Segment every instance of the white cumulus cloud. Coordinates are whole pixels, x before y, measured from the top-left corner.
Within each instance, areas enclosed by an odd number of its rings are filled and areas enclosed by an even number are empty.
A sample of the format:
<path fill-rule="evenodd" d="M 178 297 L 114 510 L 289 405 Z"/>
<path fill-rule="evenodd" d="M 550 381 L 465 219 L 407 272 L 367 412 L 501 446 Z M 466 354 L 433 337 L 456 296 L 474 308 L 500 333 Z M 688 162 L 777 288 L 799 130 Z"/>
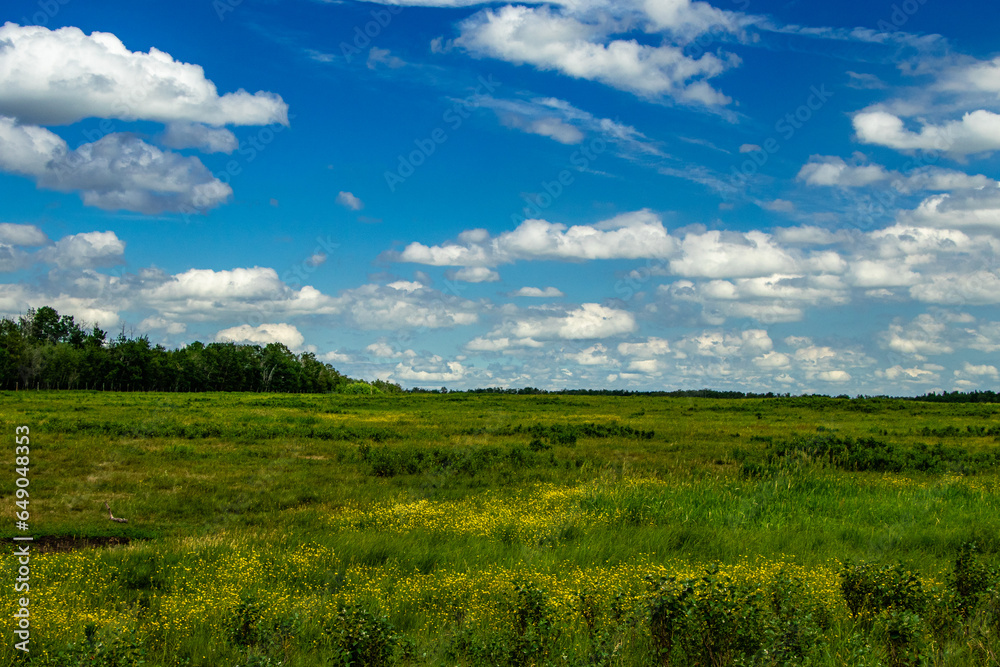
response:
<path fill-rule="evenodd" d="M 219 331 L 215 336 L 215 340 L 221 342 L 229 342 L 265 345 L 272 343 L 281 343 L 291 350 L 296 351 L 302 348 L 305 340 L 304 336 L 295 326 L 285 323 L 266 323 L 255 327 L 245 324 Z"/>

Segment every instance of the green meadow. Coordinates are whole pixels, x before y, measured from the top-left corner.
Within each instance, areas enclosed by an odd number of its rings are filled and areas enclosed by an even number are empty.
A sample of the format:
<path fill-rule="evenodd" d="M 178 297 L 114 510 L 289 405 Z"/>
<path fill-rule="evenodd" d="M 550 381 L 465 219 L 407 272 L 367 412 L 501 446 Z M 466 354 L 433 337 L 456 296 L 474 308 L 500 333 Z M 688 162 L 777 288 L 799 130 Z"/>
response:
<path fill-rule="evenodd" d="M 115 665 L 998 665 L 1000 648 L 1000 405 L 814 397 L 750 399 L 465 394 L 325 395 L 241 393 L 109 393 L 82 391 L 0 392 L 0 422 L 9 446 L 0 491 L 0 536 L 9 555 L 16 534 L 14 428 L 30 428 L 30 653 L 15 650 L 17 560 L 3 556 L 0 664 Z M 104 502 L 129 523 L 110 522 Z"/>

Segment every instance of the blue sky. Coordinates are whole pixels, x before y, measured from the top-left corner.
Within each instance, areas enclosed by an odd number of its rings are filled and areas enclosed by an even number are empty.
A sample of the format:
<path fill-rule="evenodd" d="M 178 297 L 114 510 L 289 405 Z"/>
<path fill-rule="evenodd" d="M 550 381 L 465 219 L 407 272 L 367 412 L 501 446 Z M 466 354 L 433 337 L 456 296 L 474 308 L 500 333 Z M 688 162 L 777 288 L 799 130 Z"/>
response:
<path fill-rule="evenodd" d="M 995 34 L 1000 7 L 926 1 L 814 3 L 753 0 L 577 0 L 524 4 L 468 0 L 107 2 L 5 2 L 0 21 L 0 314 L 11 317 L 45 304 L 116 333 L 121 329 L 173 348 L 195 340 L 274 341 L 314 354 L 352 376 L 387 379 L 408 386 L 674 389 L 708 387 L 757 391 L 911 395 L 932 390 L 997 389 L 1000 342 L 1000 49 Z"/>

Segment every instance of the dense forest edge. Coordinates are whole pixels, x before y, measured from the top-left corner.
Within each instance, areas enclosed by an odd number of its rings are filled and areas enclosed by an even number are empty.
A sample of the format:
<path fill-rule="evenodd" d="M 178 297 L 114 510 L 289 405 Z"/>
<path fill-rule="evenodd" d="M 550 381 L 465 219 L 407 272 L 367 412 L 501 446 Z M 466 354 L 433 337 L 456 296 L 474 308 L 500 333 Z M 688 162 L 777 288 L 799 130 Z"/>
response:
<path fill-rule="evenodd" d="M 0 389 L 76 389 L 114 391 L 165 391 L 188 392 L 230 391 L 249 392 L 370 394 L 415 393 L 448 393 L 449 389 L 403 388 L 397 383 L 379 379 L 372 381 L 350 378 L 309 352 L 295 353 L 279 342 L 262 345 L 227 342 L 194 342 L 175 350 L 151 344 L 147 335 L 126 336 L 124 327 L 114 339 L 99 327 L 76 322 L 73 316 L 61 315 L 53 308 L 45 305 L 17 318 L 0 318 Z M 650 396 L 729 399 L 790 397 L 788 393 L 701 389 L 672 390 L 578 389 L 547 390 L 528 386 L 521 388 L 493 387 L 469 389 L 465 393 L 515 394 L 519 395 L 548 394 L 608 396 Z M 1000 394 L 990 390 L 933 393 L 901 398 L 920 401 L 966 403 L 1000 403 Z M 844 393 L 834 398 L 852 398 Z M 889 398 L 861 396 L 855 398 Z"/>

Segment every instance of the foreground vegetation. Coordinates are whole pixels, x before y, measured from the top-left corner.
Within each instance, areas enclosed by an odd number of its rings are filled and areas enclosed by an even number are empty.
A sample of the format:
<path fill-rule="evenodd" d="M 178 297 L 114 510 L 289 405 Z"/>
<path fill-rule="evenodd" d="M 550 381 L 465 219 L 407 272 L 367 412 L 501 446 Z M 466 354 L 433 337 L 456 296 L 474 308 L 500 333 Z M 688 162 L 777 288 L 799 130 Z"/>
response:
<path fill-rule="evenodd" d="M 873 399 L 783 398 L 723 400 L 684 398 L 471 394 L 381 396 L 60 392 L 0 392 L 0 418 L 6 433 L 25 423 L 32 431 L 31 509 L 36 539 L 63 548 L 32 557 L 32 664 L 55 665 L 998 665 L 1000 605 L 996 570 L 1000 548 L 999 406 Z M 15 594 L 7 587 L 0 606 L 0 665 L 22 659 L 12 647 Z M 3 526 L 14 525 L 13 484 L 0 493 Z M 75 548 L 109 538 L 130 539 L 126 546 Z M 102 509 L 106 500 L 129 524 L 111 523 Z M 7 556 L 0 577 L 13 582 L 16 562 Z"/>

